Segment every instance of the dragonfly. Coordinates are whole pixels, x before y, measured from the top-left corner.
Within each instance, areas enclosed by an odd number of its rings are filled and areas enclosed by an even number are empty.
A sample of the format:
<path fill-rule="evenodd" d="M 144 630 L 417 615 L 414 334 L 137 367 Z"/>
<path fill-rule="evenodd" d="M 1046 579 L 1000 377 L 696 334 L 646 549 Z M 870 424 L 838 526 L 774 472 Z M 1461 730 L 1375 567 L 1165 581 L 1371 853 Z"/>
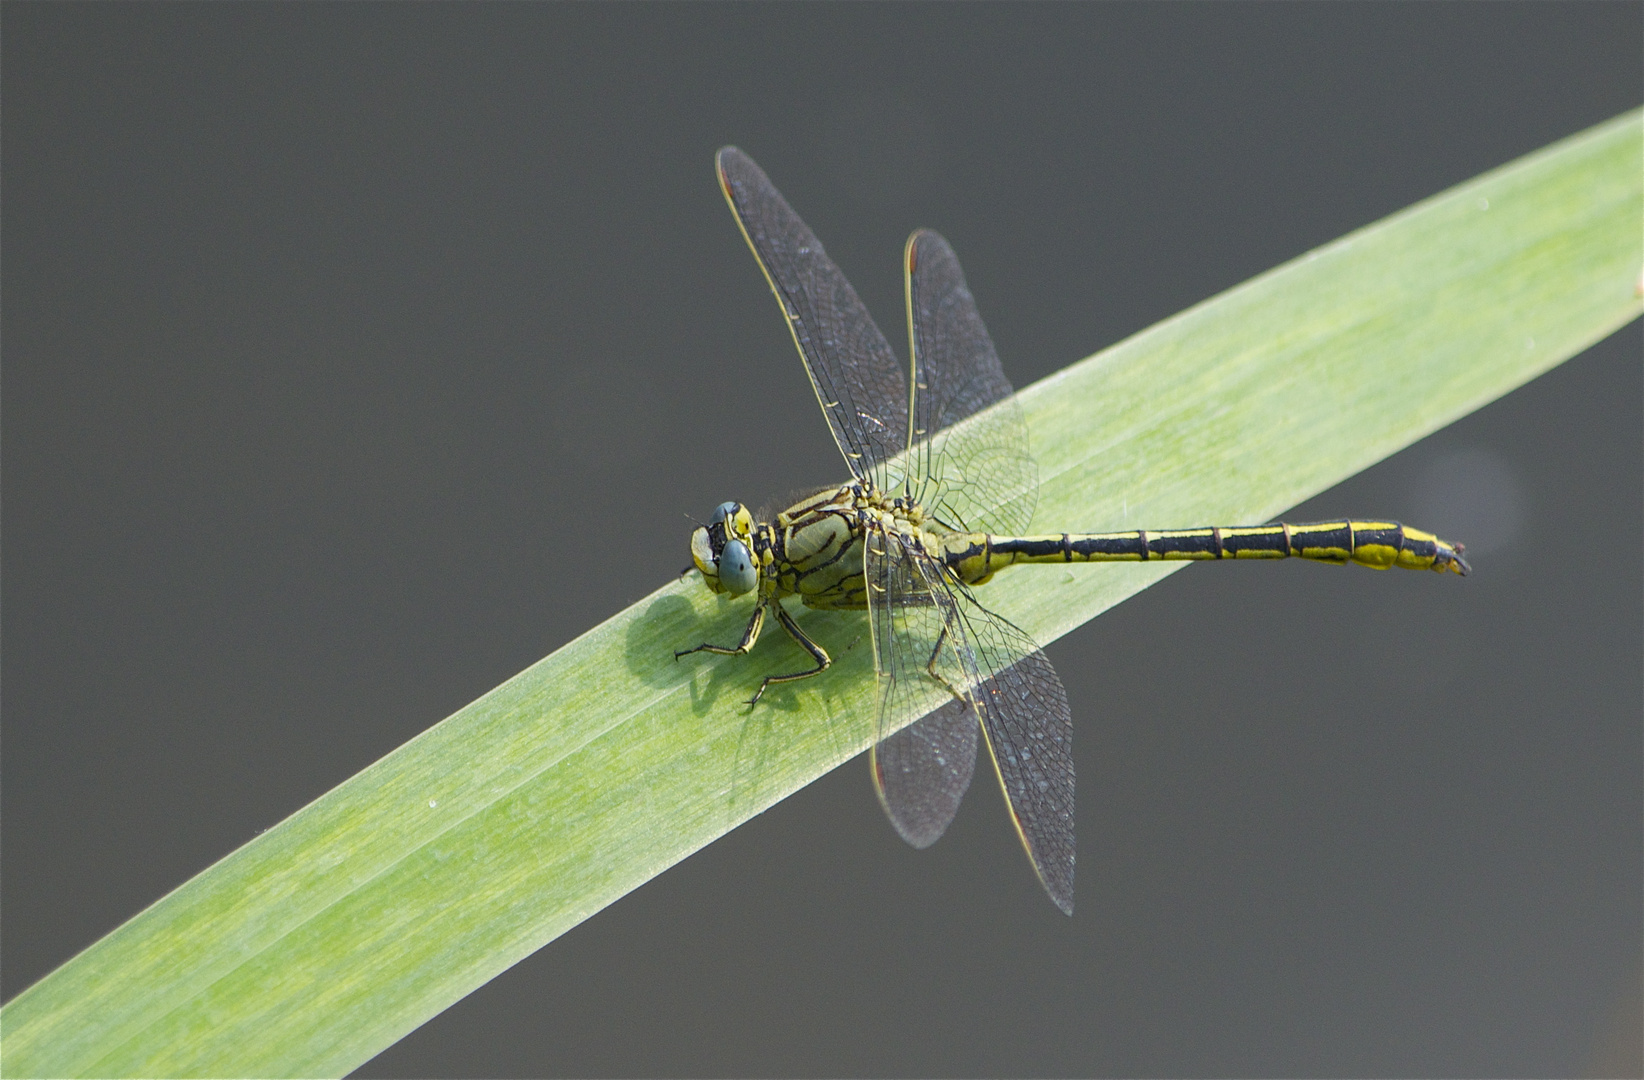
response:
<path fill-rule="evenodd" d="M 869 764 L 878 799 L 897 832 L 917 849 L 931 846 L 951 823 L 973 776 L 979 741 L 986 747 L 1018 836 L 1051 901 L 1071 916 L 1075 881 L 1075 777 L 1071 712 L 1061 680 L 1031 635 L 982 604 L 974 593 L 998 572 L 1015 564 L 1302 558 L 1330 563 L 1468 573 L 1463 546 L 1391 521 L 1350 520 L 1099 533 L 1027 534 L 1037 500 L 1037 468 L 1029 451 L 1026 423 L 950 244 L 931 229 L 914 231 L 903 250 L 910 358 L 904 368 L 845 276 L 758 165 L 740 149 L 725 146 L 716 155 L 717 178 L 734 217 L 777 299 L 851 480 L 817 491 L 763 521 L 738 502 L 724 502 L 690 537 L 692 564 L 710 591 L 735 597 L 753 593 L 755 606 L 735 645 L 701 644 L 674 654 L 746 655 L 755 645 L 769 614 L 810 658 L 809 668 L 765 677 L 748 705 L 754 706 L 771 686 L 812 678 L 829 669 L 831 658 L 782 605 L 791 596 L 813 610 L 866 610 L 879 689 L 877 733 Z"/>

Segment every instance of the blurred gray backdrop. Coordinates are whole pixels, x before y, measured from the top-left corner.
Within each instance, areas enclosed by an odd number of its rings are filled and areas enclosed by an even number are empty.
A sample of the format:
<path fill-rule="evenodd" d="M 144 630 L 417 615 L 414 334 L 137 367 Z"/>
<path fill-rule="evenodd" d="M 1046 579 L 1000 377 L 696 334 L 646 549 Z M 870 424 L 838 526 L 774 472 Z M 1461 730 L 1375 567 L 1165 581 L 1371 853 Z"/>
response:
<path fill-rule="evenodd" d="M 1640 5 L 698 6 L 39 5 L 12 2 L 3 19 L 4 624 L 3 993 L 9 998 L 178 883 L 507 677 L 667 581 L 686 561 L 687 519 L 730 497 L 753 501 L 842 474 L 777 310 L 714 185 L 712 151 L 734 141 L 764 165 L 900 342 L 899 245 L 915 225 L 938 227 L 954 242 L 1013 381 L 1021 387 L 1279 262 L 1641 102 Z M 361 1076 L 798 1074 L 1563 1075 L 1638 1070 L 1641 954 L 1641 337 L 1636 323 L 1553 373 L 1294 511 L 1294 518 L 1387 514 L 1470 541 L 1478 573 L 1465 581 L 1299 565 L 1192 567 L 1049 648 L 1074 703 L 1080 774 L 1080 907 L 1068 921 L 1041 895 L 990 784 L 979 783 L 946 839 L 924 854 L 903 846 L 882 818 L 860 761 L 836 772 L 574 929 L 368 1064 Z M 709 421 L 745 417 L 731 443 Z"/>

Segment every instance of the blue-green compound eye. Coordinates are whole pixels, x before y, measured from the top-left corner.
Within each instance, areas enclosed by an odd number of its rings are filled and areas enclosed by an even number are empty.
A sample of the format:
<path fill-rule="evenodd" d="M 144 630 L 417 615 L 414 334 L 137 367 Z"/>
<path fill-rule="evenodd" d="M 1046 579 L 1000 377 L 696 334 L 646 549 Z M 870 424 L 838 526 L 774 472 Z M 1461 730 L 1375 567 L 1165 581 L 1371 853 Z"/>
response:
<path fill-rule="evenodd" d="M 729 501 L 719 505 L 714 511 L 710 518 L 709 525 L 722 524 L 740 509 L 740 504 L 734 501 Z"/>
<path fill-rule="evenodd" d="M 731 595 L 739 595 L 752 591 L 758 584 L 758 572 L 754 566 L 749 549 L 743 541 L 734 539 L 726 542 L 718 561 L 719 581 Z"/>

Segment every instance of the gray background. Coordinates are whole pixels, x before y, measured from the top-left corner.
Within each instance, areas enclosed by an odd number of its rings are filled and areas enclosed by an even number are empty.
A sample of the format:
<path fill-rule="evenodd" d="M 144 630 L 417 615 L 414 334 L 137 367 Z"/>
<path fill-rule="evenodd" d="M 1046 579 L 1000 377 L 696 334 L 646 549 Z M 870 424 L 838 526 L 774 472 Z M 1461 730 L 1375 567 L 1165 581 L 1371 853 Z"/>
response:
<path fill-rule="evenodd" d="M 48 6 L 4 5 L 4 995 L 10 997 L 179 882 L 526 665 L 668 580 L 686 560 L 687 519 L 732 496 L 752 502 L 842 473 L 776 310 L 712 180 L 712 150 L 733 141 L 760 160 L 900 342 L 899 249 L 912 226 L 940 227 L 958 249 L 1012 379 L 1021 386 L 1337 235 L 1640 103 L 1639 5 L 1042 7 Z M 905 848 L 882 819 L 860 762 L 838 771 L 573 930 L 365 1066 L 361 1075 L 738 1074 L 1554 1075 L 1638 1069 L 1641 834 L 1640 332 L 1637 323 L 1539 381 L 1299 508 L 1293 518 L 1390 514 L 1473 542 L 1478 573 L 1467 581 L 1296 565 L 1193 567 L 1052 646 L 1079 729 L 1080 913 L 1066 920 L 1041 895 L 990 787 L 979 784 L 946 839 L 926 854 Z"/>

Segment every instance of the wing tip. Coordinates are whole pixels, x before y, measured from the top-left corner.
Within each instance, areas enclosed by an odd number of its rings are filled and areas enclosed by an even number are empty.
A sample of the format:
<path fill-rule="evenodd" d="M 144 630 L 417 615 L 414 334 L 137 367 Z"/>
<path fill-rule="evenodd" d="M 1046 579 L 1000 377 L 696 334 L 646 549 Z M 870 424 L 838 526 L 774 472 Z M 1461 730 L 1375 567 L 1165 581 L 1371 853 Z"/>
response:
<path fill-rule="evenodd" d="M 1065 868 L 1047 866 L 1040 858 L 1023 832 L 1018 821 L 1018 830 L 1038 880 L 1053 903 L 1066 915 L 1070 917 L 1074 914 L 1074 877 L 1073 854 L 1069 851 Z M 1064 871 L 1056 874 L 1054 880 L 1048 871 L 1053 869 Z M 1013 810 L 1012 819 L 1016 817 Z"/>
<path fill-rule="evenodd" d="M 744 161 L 750 160 L 744 152 L 734 145 L 726 145 L 718 150 L 715 155 L 715 168 L 716 176 L 724 193 L 728 199 L 735 199 L 730 177 L 727 170 L 728 164 L 733 165 L 740 164 Z"/>
<path fill-rule="evenodd" d="M 883 811 L 896 832 L 904 841 L 917 850 L 926 850 L 942 837 L 956 812 L 959 800 L 955 798 L 951 813 L 920 821 L 912 820 L 893 805 L 894 801 L 887 790 L 883 764 L 879 759 L 878 745 L 870 750 L 870 768 L 876 795 Z"/>
<path fill-rule="evenodd" d="M 1074 914 L 1074 875 L 1073 856 L 1070 851 L 1067 857 L 1068 863 L 1064 873 L 1057 873 L 1054 880 L 1049 872 L 1053 868 L 1043 863 L 1031 844 L 1012 810 L 1012 816 L 1039 882 L 1053 903 L 1066 915 L 1070 917 Z"/>
<path fill-rule="evenodd" d="M 932 254 L 933 257 L 942 255 L 957 262 L 957 258 L 950 243 L 936 230 L 924 226 L 911 233 L 905 246 L 905 265 L 908 273 L 912 274 L 916 269 L 921 249 Z"/>

